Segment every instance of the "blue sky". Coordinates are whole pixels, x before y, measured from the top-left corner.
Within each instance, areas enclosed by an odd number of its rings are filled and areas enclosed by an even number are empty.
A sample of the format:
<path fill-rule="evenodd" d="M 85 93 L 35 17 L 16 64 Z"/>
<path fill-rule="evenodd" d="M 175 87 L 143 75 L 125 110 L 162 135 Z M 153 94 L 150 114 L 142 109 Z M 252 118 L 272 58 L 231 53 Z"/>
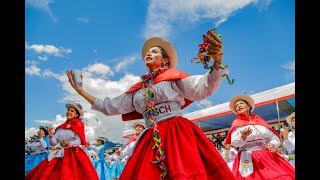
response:
<path fill-rule="evenodd" d="M 112 141 L 123 142 L 122 134 L 124 130 L 130 129 L 132 122 L 122 122 L 120 116 L 106 116 L 90 109 L 90 104 L 86 101 L 73 90 L 67 81 L 66 71 L 70 69 L 78 69 L 82 71 L 84 76 L 84 87 L 87 91 L 100 98 L 107 96 L 112 98 L 118 96 L 133 84 L 138 81 L 140 76 L 146 72 L 141 56 L 141 49 L 145 40 L 153 36 L 161 36 L 169 40 L 177 50 L 178 62 L 177 68 L 186 72 L 191 75 L 204 74 L 207 70 L 198 64 L 192 64 L 190 60 L 197 55 L 199 44 L 203 42 L 202 35 L 215 26 L 218 33 L 222 34 L 223 48 L 223 62 L 228 66 L 230 78 L 234 78 L 235 82 L 230 86 L 225 78 L 215 94 L 205 100 L 194 103 L 184 110 L 185 114 L 190 112 L 230 101 L 232 97 L 244 92 L 253 94 L 291 83 L 295 81 L 295 1 L 289 0 L 184 0 L 137 0 L 133 1 L 73 0 L 64 1 L 42 0 L 26 0 L 25 13 L 25 131 L 26 138 L 36 133 L 36 127 L 51 124 L 55 126 L 65 121 L 66 103 L 78 101 L 82 104 L 85 111 L 86 136 L 90 140 L 101 135 L 108 137 Z"/>

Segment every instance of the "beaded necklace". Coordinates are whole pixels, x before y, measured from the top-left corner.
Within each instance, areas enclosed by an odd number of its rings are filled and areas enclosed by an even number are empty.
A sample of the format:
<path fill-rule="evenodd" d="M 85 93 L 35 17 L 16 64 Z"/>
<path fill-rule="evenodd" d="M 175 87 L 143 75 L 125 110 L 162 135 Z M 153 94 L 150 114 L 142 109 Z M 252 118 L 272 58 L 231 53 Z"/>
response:
<path fill-rule="evenodd" d="M 154 78 L 158 75 L 168 70 L 170 68 L 166 67 L 164 67 L 153 71 L 148 74 L 144 75 L 141 76 L 141 80 L 142 86 L 144 90 L 144 99 L 146 107 L 146 112 L 148 115 L 147 117 L 149 121 L 153 124 L 152 129 L 153 127 L 153 138 L 155 143 L 153 147 L 151 148 L 156 150 L 156 160 L 152 161 L 152 163 L 157 164 L 158 164 L 160 168 L 163 172 L 161 174 L 161 179 L 164 179 L 167 174 L 167 169 L 164 164 L 163 161 L 165 158 L 165 154 L 163 148 L 162 150 L 162 145 L 160 133 L 158 130 L 157 125 L 156 118 L 155 120 L 154 114 L 158 112 L 157 111 L 154 106 L 155 106 L 155 93 L 153 88 L 152 87 L 154 84 Z"/>

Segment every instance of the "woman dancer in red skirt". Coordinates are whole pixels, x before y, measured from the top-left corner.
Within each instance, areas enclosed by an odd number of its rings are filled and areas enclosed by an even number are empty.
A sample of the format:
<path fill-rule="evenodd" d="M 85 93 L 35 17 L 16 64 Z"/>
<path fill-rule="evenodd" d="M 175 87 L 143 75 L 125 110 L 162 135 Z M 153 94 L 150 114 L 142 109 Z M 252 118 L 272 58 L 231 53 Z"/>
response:
<path fill-rule="evenodd" d="M 44 160 L 33 169 L 27 174 L 26 173 L 25 179 L 32 180 L 45 180 L 49 179 L 54 180 L 97 180 L 99 179 L 96 171 L 92 163 L 86 153 L 78 145 L 86 145 L 86 141 L 84 131 L 84 126 L 81 119 L 80 119 L 83 115 L 82 106 L 78 103 L 71 103 L 66 105 L 67 110 L 66 116 L 67 120 L 62 124 L 57 127 L 54 135 L 49 132 L 50 138 L 50 142 L 53 147 L 50 151 L 49 157 Z"/>
<path fill-rule="evenodd" d="M 72 87 L 92 105 L 92 109 L 99 111 L 107 115 L 117 115 L 122 114 L 123 121 L 144 118 L 147 129 L 140 135 L 135 148 L 126 165 L 120 177 L 120 180 L 150 180 L 165 179 L 184 180 L 197 179 L 201 180 L 224 179 L 234 179 L 230 169 L 215 147 L 197 125 L 182 116 L 181 110 L 194 101 L 200 101 L 210 96 L 215 93 L 224 78 L 225 74 L 228 74 L 228 69 L 219 67 L 210 72 L 209 71 L 203 75 L 190 76 L 182 71 L 175 69 L 177 62 L 177 56 L 174 48 L 168 41 L 160 37 L 154 37 L 147 40 L 144 44 L 142 50 L 142 57 L 146 66 L 149 70 L 148 74 L 141 76 L 141 81 L 132 86 L 130 89 L 121 95 L 112 99 L 108 97 L 104 98 L 103 100 L 93 96 L 87 92 L 81 87 L 75 84 L 72 71 L 68 71 L 67 74 Z M 208 45 L 207 47 L 215 62 L 217 67 L 222 58 L 222 41 L 210 30 L 207 35 L 203 36 Z"/>
<path fill-rule="evenodd" d="M 232 124 L 226 139 L 226 143 L 240 148 L 233 165 L 232 171 L 237 180 L 273 180 L 277 179 L 286 180 L 295 180 L 295 170 L 289 163 L 289 162 L 282 157 L 276 152 L 276 148 L 281 145 L 280 136 L 277 131 L 272 128 L 267 122 L 258 115 L 252 113 L 255 107 L 254 99 L 246 94 L 234 97 L 229 104 L 231 110 L 238 115 Z"/>

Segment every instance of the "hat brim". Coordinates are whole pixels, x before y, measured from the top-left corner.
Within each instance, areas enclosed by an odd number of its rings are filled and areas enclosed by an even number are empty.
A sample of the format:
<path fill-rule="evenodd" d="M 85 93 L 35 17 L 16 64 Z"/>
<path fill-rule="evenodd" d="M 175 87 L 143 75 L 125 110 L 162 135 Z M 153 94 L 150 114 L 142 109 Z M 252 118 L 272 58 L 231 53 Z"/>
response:
<path fill-rule="evenodd" d="M 176 68 L 177 62 L 177 56 L 176 52 L 174 48 L 171 44 L 170 42 L 163 38 L 159 37 L 153 37 L 149 39 L 145 41 L 145 42 L 142 49 L 142 57 L 143 61 L 149 49 L 156 46 L 162 47 L 168 55 L 170 60 L 170 67 L 172 68 Z"/>
<path fill-rule="evenodd" d="M 80 117 L 78 118 L 82 118 L 84 114 L 82 110 L 83 109 L 80 109 L 77 105 L 72 103 L 68 103 L 67 105 L 66 103 L 66 108 L 69 109 L 69 107 L 74 107 L 72 108 L 78 109 L 76 110 L 80 113 Z"/>
<path fill-rule="evenodd" d="M 286 119 L 286 122 L 291 125 L 292 124 L 291 120 L 294 116 L 295 118 L 295 112 L 291 113 Z"/>
<path fill-rule="evenodd" d="M 233 97 L 229 104 L 229 106 L 232 112 L 236 114 L 237 114 L 236 110 L 235 109 L 235 103 L 240 100 L 243 100 L 247 102 L 251 108 L 251 113 L 252 113 L 255 107 L 255 103 L 252 97 L 251 97 L 248 95 L 245 94 L 236 96 L 234 98 Z"/>
<path fill-rule="evenodd" d="M 138 125 L 140 125 L 144 127 L 145 130 L 146 127 L 144 122 L 135 122 L 132 127 L 134 128 Z"/>

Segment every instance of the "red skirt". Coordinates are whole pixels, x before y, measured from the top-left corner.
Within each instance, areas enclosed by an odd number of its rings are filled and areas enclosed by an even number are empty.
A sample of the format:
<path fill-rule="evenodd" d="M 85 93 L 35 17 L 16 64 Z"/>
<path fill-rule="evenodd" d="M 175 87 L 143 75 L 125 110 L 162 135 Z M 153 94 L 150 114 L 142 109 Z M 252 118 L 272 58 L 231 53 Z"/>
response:
<path fill-rule="evenodd" d="M 183 117 L 179 116 L 170 118 L 169 119 L 158 123 L 158 128 L 163 145 L 163 148 L 165 155 L 164 163 L 168 171 L 165 180 L 211 180 L 215 179 L 220 180 L 225 179 L 223 180 L 235 179 L 227 164 L 212 143 L 206 136 L 199 127 L 189 120 Z M 152 147 L 154 146 L 153 133 L 153 129 L 150 128 L 141 136 L 132 155 L 129 159 L 120 177 L 120 180 L 159 180 L 162 172 L 158 165 L 150 162 L 156 160 L 155 151 Z"/>
<path fill-rule="evenodd" d="M 68 148 L 64 150 L 64 154 L 63 158 L 54 158 L 49 162 L 47 158 L 40 163 L 25 176 L 25 180 L 48 180 L 46 179 L 55 180 L 98 180 L 99 178 L 95 169 L 92 163 L 86 153 L 79 147 L 71 147 L 73 148 Z"/>
<path fill-rule="evenodd" d="M 252 155 L 253 173 L 247 177 L 246 178 L 242 177 L 239 171 L 239 166 L 241 154 L 242 151 L 239 151 L 236 157 L 234 162 L 232 171 L 237 180 L 280 180 L 278 179 L 285 180 L 294 180 L 295 178 L 295 169 L 291 166 L 289 162 L 279 155 L 280 154 L 269 152 L 268 148 L 261 150 L 256 150 L 252 151 Z"/>

